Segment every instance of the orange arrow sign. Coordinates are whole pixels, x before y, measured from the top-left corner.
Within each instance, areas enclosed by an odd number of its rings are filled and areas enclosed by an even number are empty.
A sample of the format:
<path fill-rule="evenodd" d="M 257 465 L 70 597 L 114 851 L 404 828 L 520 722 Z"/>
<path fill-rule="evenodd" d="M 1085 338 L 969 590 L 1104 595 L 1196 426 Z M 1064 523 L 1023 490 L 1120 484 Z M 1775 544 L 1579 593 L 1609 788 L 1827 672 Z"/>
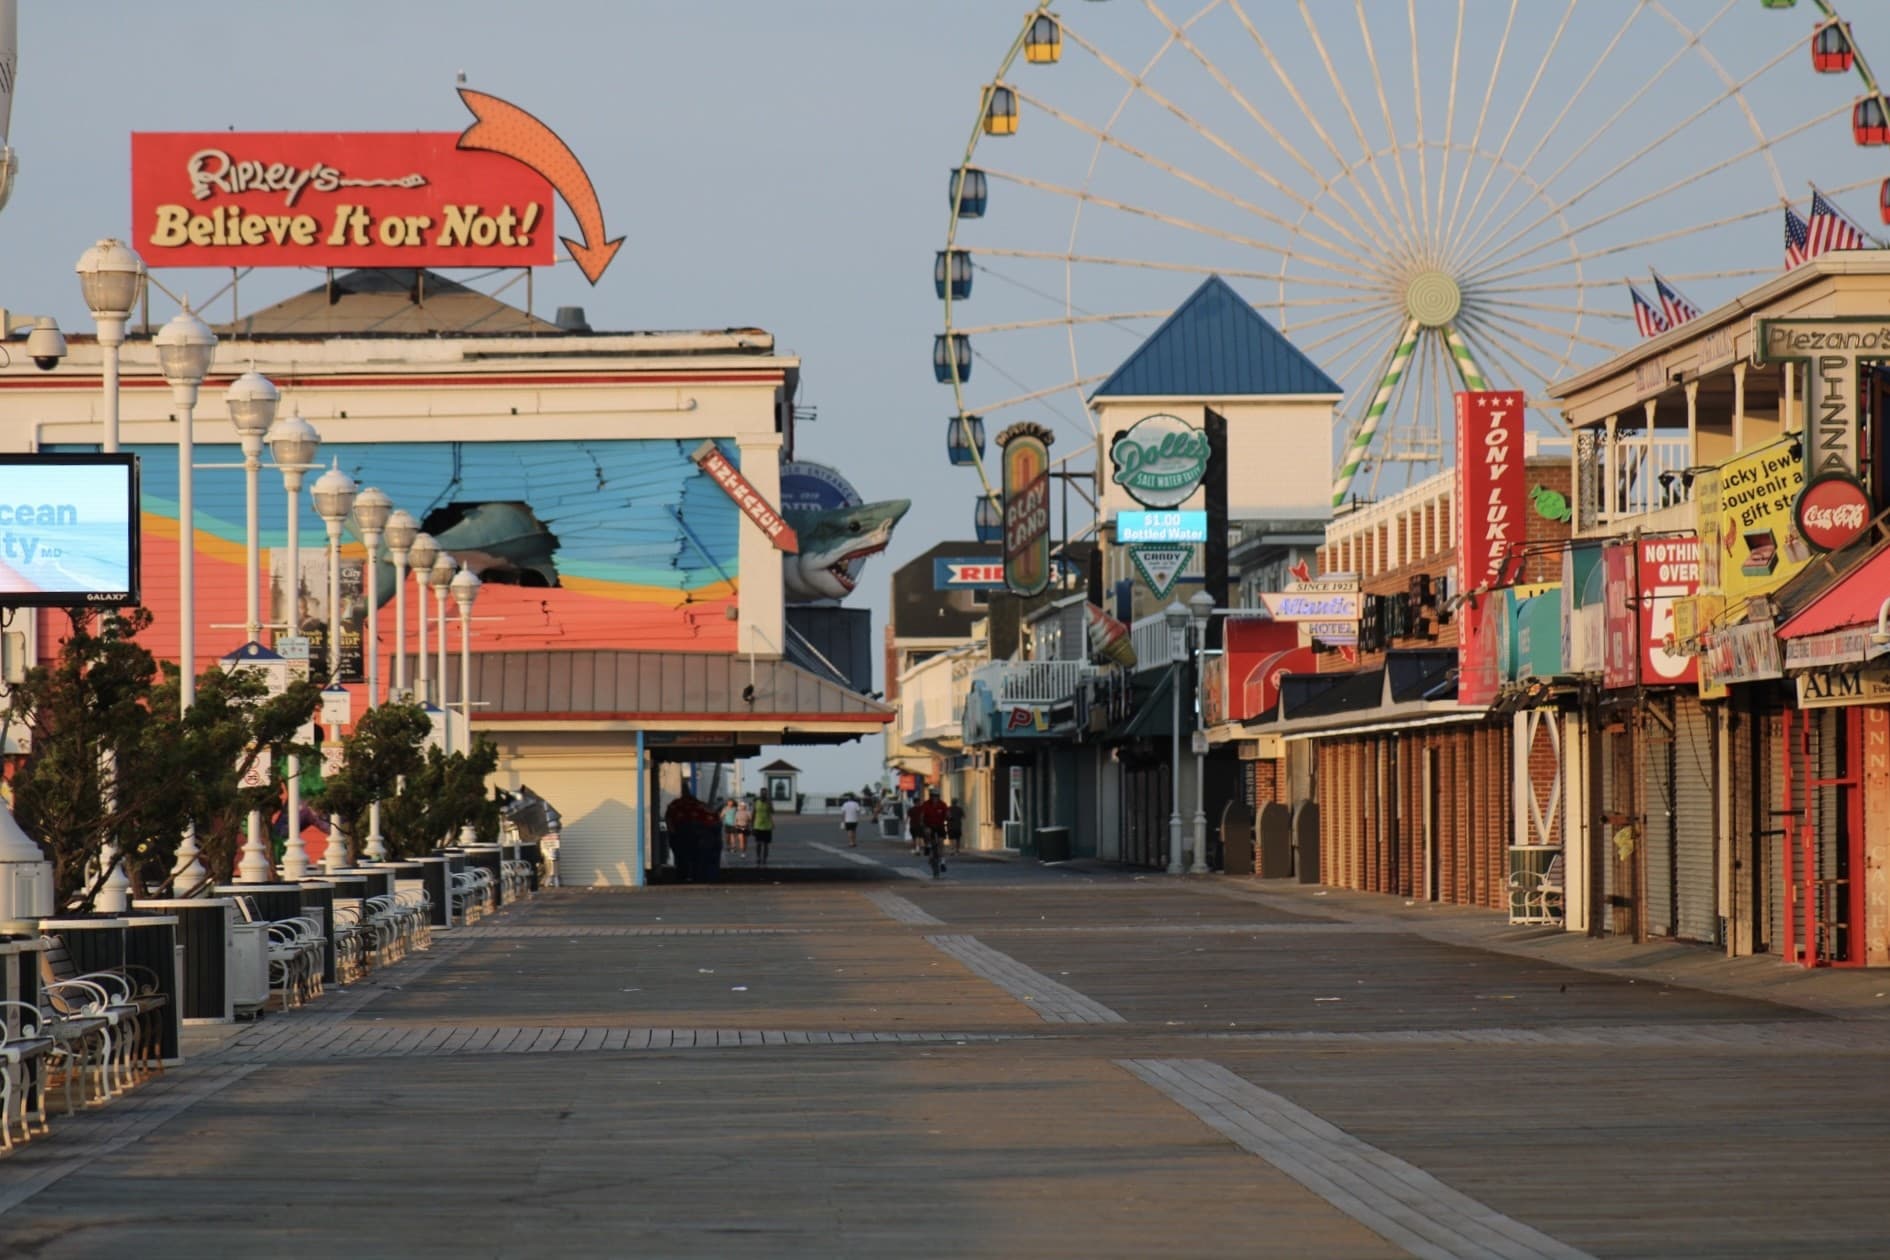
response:
<path fill-rule="evenodd" d="M 589 282 L 595 285 L 620 248 L 623 238 L 606 240 L 603 216 L 596 192 L 583 165 L 567 146 L 544 122 L 514 104 L 484 93 L 460 87 L 459 94 L 476 121 L 459 136 L 458 149 L 487 151 L 510 157 L 543 175 L 555 188 L 572 213 L 583 236 L 582 242 L 560 238 Z"/>

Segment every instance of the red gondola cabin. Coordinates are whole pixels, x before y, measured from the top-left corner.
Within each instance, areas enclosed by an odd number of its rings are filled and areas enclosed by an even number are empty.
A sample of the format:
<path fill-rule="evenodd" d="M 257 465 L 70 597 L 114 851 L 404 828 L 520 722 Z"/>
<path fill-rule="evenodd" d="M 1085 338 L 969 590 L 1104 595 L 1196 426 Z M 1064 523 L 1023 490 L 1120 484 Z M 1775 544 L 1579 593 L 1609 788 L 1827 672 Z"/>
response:
<path fill-rule="evenodd" d="M 1817 27 L 1811 39 L 1811 54 L 1814 68 L 1818 73 L 1835 74 L 1848 73 L 1853 69 L 1854 55 L 1846 23 L 1834 20 Z"/>
<path fill-rule="evenodd" d="M 1853 134 L 1855 143 L 1861 146 L 1874 146 L 1890 144 L 1890 114 L 1882 96 L 1866 96 L 1857 101 L 1853 110 Z"/>

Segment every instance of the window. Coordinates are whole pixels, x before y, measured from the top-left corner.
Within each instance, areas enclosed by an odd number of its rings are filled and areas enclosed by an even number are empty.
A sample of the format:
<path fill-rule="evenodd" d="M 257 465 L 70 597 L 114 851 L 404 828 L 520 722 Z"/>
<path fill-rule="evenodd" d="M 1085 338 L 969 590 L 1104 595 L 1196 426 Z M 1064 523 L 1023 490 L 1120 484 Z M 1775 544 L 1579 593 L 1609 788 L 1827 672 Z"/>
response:
<path fill-rule="evenodd" d="M 771 800 L 779 801 L 785 801 L 789 799 L 789 792 L 790 784 L 788 779 L 779 777 L 769 779 Z"/>

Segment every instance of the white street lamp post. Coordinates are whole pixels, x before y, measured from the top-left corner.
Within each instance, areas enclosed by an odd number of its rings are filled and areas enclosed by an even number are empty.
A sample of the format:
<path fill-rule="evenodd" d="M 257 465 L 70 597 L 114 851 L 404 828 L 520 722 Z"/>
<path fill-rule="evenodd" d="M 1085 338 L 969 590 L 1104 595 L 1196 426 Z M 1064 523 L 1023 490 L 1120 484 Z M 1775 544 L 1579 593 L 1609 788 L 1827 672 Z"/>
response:
<path fill-rule="evenodd" d="M 1199 702 L 1199 685 L 1197 681 L 1195 711 L 1196 715 L 1194 744 L 1196 803 L 1193 821 L 1193 855 L 1191 874 L 1208 874 L 1207 855 L 1207 819 L 1205 805 L 1205 732 L 1203 724 L 1204 715 Z M 1189 599 L 1189 607 L 1195 635 L 1194 656 L 1197 680 L 1200 675 L 1201 654 L 1206 644 L 1206 631 L 1214 610 L 1214 597 L 1204 590 L 1198 592 Z"/>
<path fill-rule="evenodd" d="M 389 515 L 383 533 L 390 554 L 396 577 L 395 599 L 396 611 L 395 653 L 393 659 L 394 675 L 391 695 L 403 702 L 407 702 L 406 606 L 405 583 L 410 554 L 420 535 L 417 519 L 404 509 L 396 509 Z"/>
<path fill-rule="evenodd" d="M 1171 729 L 1171 811 L 1169 821 L 1170 849 L 1167 873 L 1173 875 L 1183 874 L 1183 824 L 1180 808 L 1181 787 L 1180 702 L 1181 685 L 1179 671 L 1186 656 L 1189 610 L 1178 602 L 1172 602 L 1163 612 L 1170 639 Z"/>
<path fill-rule="evenodd" d="M 246 486 L 246 549 L 245 554 L 246 642 L 259 642 L 261 635 L 259 479 L 263 444 L 279 407 L 280 393 L 274 384 L 252 368 L 233 382 L 225 395 L 226 405 L 241 444 Z M 273 874 L 261 810 L 252 810 L 248 815 L 244 849 L 236 876 L 241 883 L 266 883 Z M 173 886 L 180 889 L 189 881 L 201 882 L 204 871 L 197 857 L 194 835 L 187 834 L 173 877 Z"/>
<path fill-rule="evenodd" d="M 446 614 L 450 585 L 458 566 L 452 555 L 442 552 L 437 555 L 427 578 L 434 594 L 437 617 L 437 679 L 441 720 L 445 724 L 443 745 L 445 753 L 451 755 L 454 745 L 448 692 Z"/>
<path fill-rule="evenodd" d="M 428 646 L 428 615 L 427 592 L 431 569 L 441 551 L 431 535 L 421 532 L 415 536 L 409 552 L 409 564 L 415 577 L 417 603 L 416 701 L 424 706 L 431 702 L 431 676 Z"/>
<path fill-rule="evenodd" d="M 367 608 L 367 623 L 364 650 L 367 694 L 366 708 L 371 710 L 380 703 L 377 567 L 383 531 L 393 511 L 391 499 L 376 488 L 370 487 L 358 493 L 352 514 L 367 546 L 363 585 Z M 386 854 L 380 829 L 380 803 L 378 799 L 369 804 L 369 827 L 365 850 L 366 856 L 377 862 L 384 859 Z"/>
<path fill-rule="evenodd" d="M 287 502 L 287 622 L 290 635 L 299 637 L 302 631 L 299 526 L 301 511 L 300 495 L 305 473 L 312 467 L 321 441 L 316 429 L 297 414 L 279 419 L 266 434 L 272 457 L 282 476 Z M 301 771 L 299 754 L 290 753 L 287 766 L 286 831 L 282 869 L 284 878 L 297 882 L 308 875 L 308 866 L 301 825 Z M 242 882 L 251 882 L 247 874 L 240 876 Z"/>
<path fill-rule="evenodd" d="M 82 254 L 76 268 L 85 302 L 96 322 L 102 360 L 104 422 L 101 449 L 107 453 L 119 452 L 120 380 L 119 347 L 125 342 L 127 321 L 141 298 L 146 277 L 144 265 L 137 253 L 116 239 L 103 239 Z M 98 858 L 109 873 L 94 902 L 95 909 L 109 913 L 125 911 L 129 906 L 129 882 L 119 865 L 119 855 L 114 845 L 105 843 Z"/>
<path fill-rule="evenodd" d="M 470 736 L 471 678 L 470 626 L 472 609 L 481 584 L 480 579 L 468 568 L 462 568 L 449 585 L 459 613 L 461 648 L 461 673 L 460 696 L 462 714 L 461 741 L 465 753 L 470 754 L 473 748 Z M 463 846 L 476 842 L 477 833 L 469 820 L 461 827 L 460 840 Z"/>
<path fill-rule="evenodd" d="M 194 702 L 196 676 L 195 623 L 194 414 L 201 386 L 213 359 L 217 338 L 210 328 L 186 305 L 153 338 L 159 366 L 171 388 L 173 401 L 178 406 L 178 561 L 179 605 L 178 620 L 181 712 L 187 714 Z M 188 821 L 179 848 L 180 864 L 200 870 L 194 820 Z M 128 882 L 120 869 L 111 876 L 106 888 Z M 260 823 L 252 816 L 251 831 L 259 830 Z"/>
<path fill-rule="evenodd" d="M 137 253 L 117 239 L 103 239 L 83 253 L 76 267 L 85 301 L 97 325 L 97 340 L 103 352 L 102 362 L 105 421 L 102 449 L 109 454 L 119 451 L 119 350 L 126 338 L 126 324 L 142 295 L 146 278 L 145 266 Z"/>
<path fill-rule="evenodd" d="M 327 645 L 330 686 L 338 683 L 341 669 L 340 544 L 342 526 L 353 507 L 357 495 L 356 482 L 338 468 L 338 459 L 310 488 L 317 514 L 324 520 L 328 538 L 328 608 Z M 347 844 L 335 815 L 331 814 L 329 838 L 325 854 L 325 865 L 330 871 L 344 869 L 348 863 Z M 341 734 L 338 723 L 330 727 L 330 740 L 338 744 Z"/>

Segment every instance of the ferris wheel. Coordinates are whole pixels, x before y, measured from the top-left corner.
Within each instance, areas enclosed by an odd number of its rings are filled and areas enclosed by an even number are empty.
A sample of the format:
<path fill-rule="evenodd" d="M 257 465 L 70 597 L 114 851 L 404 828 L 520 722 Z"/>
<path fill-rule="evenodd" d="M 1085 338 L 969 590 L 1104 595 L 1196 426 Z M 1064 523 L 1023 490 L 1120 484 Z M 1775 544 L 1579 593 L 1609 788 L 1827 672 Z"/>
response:
<path fill-rule="evenodd" d="M 1028 10 L 976 99 L 971 136 L 949 179 L 947 228 L 933 264 L 944 329 L 934 340 L 934 378 L 952 389 L 948 458 L 977 472 L 979 538 L 1002 534 L 984 434 L 1019 419 L 1045 423 L 1085 451 L 1096 448 L 1089 394 L 1201 281 L 1218 274 L 1343 387 L 1332 502 L 1391 491 L 1447 464 L 1456 389 L 1523 389 L 1537 430 L 1560 430 L 1546 388 L 1641 339 L 1628 286 L 1654 281 L 1686 308 L 1707 308 L 1782 270 L 1783 211 L 1818 189 L 1830 203 L 1878 200 L 1890 222 L 1890 181 L 1867 147 L 1890 144 L 1890 110 L 1847 24 L 1828 0 L 1759 0 L 1680 4 L 1659 0 L 1197 0 L 1175 13 L 1172 0 L 1081 4 L 1073 21 L 1042 2 Z"/>

